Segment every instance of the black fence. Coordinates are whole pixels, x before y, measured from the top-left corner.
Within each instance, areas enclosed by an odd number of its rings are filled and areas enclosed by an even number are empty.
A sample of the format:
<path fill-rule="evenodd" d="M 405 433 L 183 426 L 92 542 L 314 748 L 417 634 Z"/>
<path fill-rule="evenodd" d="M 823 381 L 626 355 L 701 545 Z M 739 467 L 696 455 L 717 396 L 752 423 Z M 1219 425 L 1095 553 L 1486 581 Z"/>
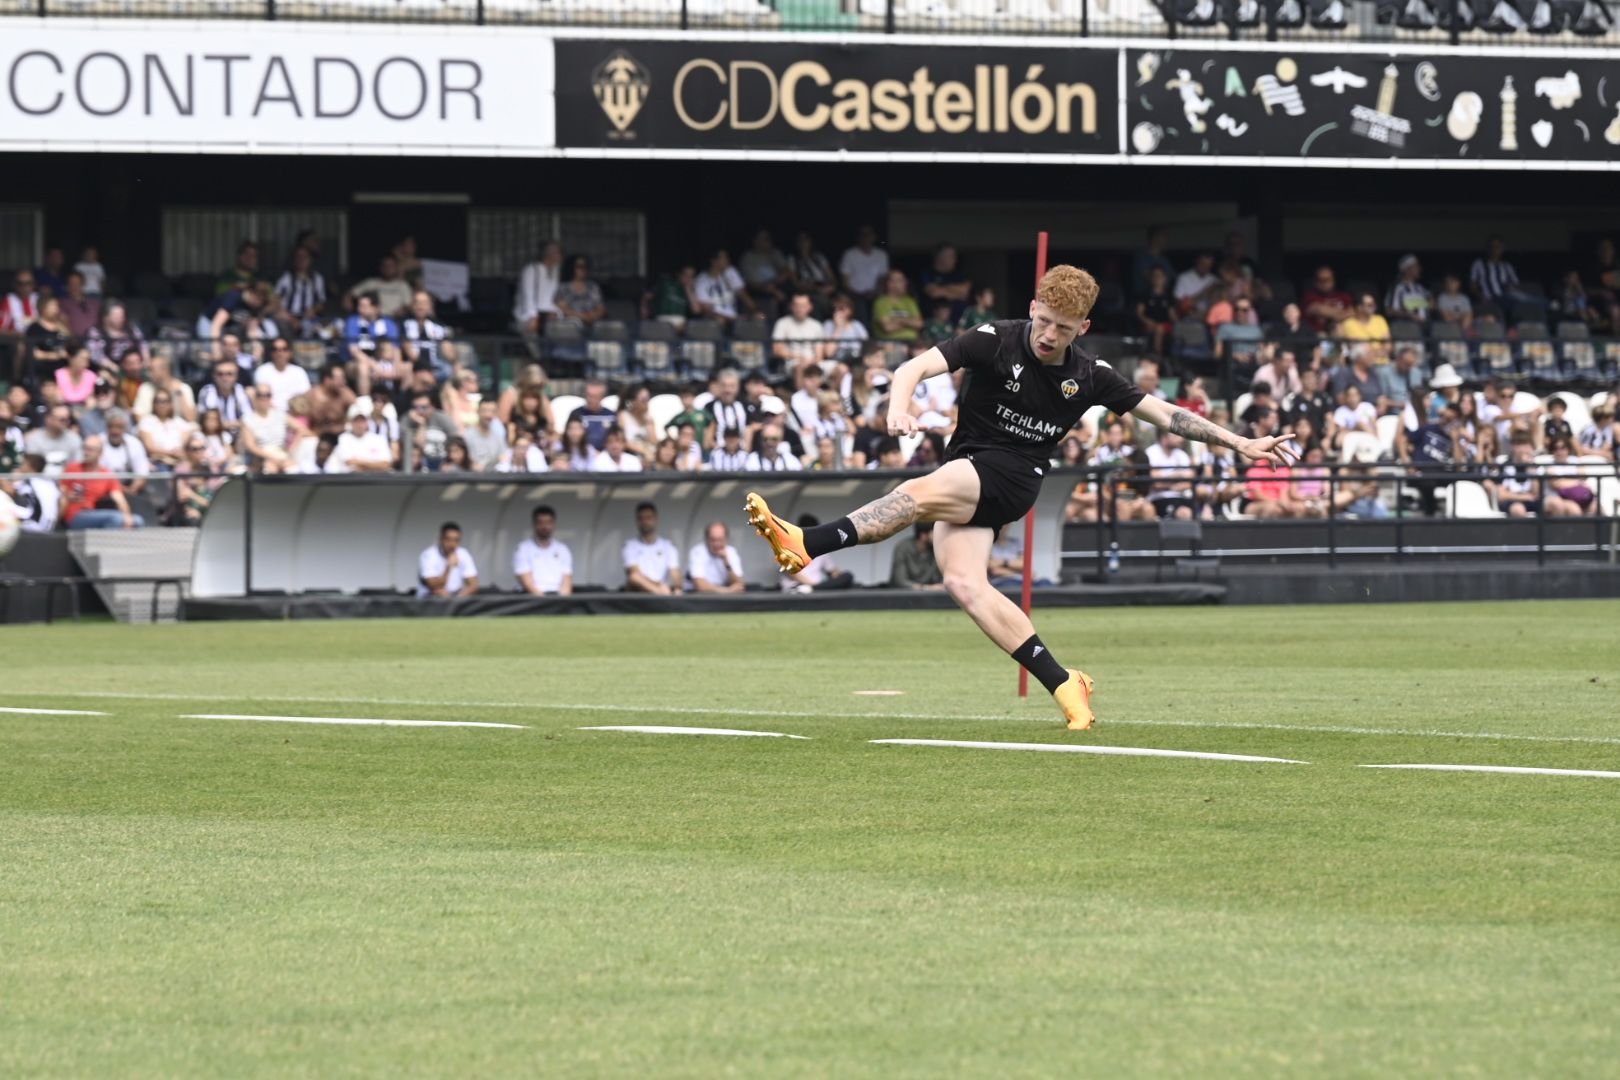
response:
<path fill-rule="evenodd" d="M 894 33 L 1056 35 L 1086 37 L 1144 37 L 1472 45 L 1517 41 L 1564 45 L 1612 45 L 1620 42 L 1611 0 L 1501 0 L 1493 5 L 1482 0 L 560 0 L 132 0 L 5 0 L 0 14 L 52 17 L 97 17 L 376 21 L 468 25 Z"/>

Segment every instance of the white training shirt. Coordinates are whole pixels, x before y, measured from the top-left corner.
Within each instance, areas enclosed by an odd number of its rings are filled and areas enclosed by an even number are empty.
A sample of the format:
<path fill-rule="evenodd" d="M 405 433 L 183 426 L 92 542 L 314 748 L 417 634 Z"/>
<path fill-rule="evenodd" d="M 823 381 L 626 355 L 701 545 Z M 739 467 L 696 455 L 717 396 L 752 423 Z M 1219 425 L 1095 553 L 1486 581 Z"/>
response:
<path fill-rule="evenodd" d="M 677 550 L 669 540 L 659 537 L 648 543 L 642 541 L 637 537 L 626 541 L 623 548 L 623 563 L 627 570 L 632 567 L 639 568 L 644 576 L 654 582 L 670 583 L 672 572 L 679 571 L 679 558 Z"/>
<path fill-rule="evenodd" d="M 525 573 L 531 574 L 536 588 L 542 593 L 560 593 L 564 578 L 573 575 L 573 561 L 571 551 L 566 544 L 554 538 L 544 546 L 531 537 L 519 544 L 513 556 L 513 572 L 515 579 Z"/>
<path fill-rule="evenodd" d="M 417 587 L 417 597 L 425 597 L 430 595 L 424 580 L 430 577 L 437 577 L 445 572 L 448 560 L 436 542 L 421 553 L 418 564 L 419 576 Z M 465 547 L 458 549 L 459 558 L 456 566 L 451 568 L 444 586 L 447 592 L 453 595 L 460 592 L 467 580 L 478 576 L 476 565 L 469 551 Z"/>
<path fill-rule="evenodd" d="M 302 366 L 292 363 L 279 370 L 270 362 L 256 367 L 253 373 L 253 382 L 256 387 L 268 387 L 271 392 L 274 412 L 285 413 L 291 400 L 295 397 L 308 393 L 312 387 L 308 373 Z"/>
<path fill-rule="evenodd" d="M 741 578 L 742 568 L 739 553 L 735 547 L 727 545 L 722 556 L 716 556 L 710 551 L 706 542 L 700 542 L 690 549 L 688 557 L 688 577 L 690 581 L 702 580 L 717 586 L 725 586 L 729 580 L 728 570 Z"/>
<path fill-rule="evenodd" d="M 590 464 L 590 471 L 599 473 L 628 472 L 639 472 L 644 469 L 640 457 L 626 450 L 621 455 L 616 463 L 606 451 L 598 451 Z"/>

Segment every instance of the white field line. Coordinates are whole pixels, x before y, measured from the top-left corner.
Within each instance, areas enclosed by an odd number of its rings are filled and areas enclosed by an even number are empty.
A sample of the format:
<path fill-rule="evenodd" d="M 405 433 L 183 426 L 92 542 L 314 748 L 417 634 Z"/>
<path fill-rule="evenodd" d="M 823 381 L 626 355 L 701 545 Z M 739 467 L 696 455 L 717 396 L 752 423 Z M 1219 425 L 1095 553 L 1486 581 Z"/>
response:
<path fill-rule="evenodd" d="M 0 707 L 0 714 L 38 715 L 59 716 L 109 716 L 107 712 L 37 708 L 11 707 Z"/>
<path fill-rule="evenodd" d="M 701 735 L 759 737 L 766 737 L 805 740 L 807 736 L 765 731 L 721 728 L 664 726 L 652 725 L 614 725 L 604 726 L 581 727 L 576 730 L 585 731 L 606 731 L 652 734 Z"/>
<path fill-rule="evenodd" d="M 1046 752 L 1076 753 L 1100 755 L 1152 757 L 1242 762 L 1310 764 L 1299 760 L 1257 756 L 1142 748 L 1061 744 L 909 739 L 868 740 L 873 744 Z"/>
<path fill-rule="evenodd" d="M 179 718 L 192 719 L 255 721 L 334 725 L 407 727 L 458 727 L 495 728 L 527 730 L 525 725 L 478 722 L 320 717 L 273 715 L 221 714 L 184 714 Z"/>
<path fill-rule="evenodd" d="M 1364 768 L 1380 769 L 1499 773 L 1511 774 L 1615 778 L 1620 779 L 1620 772 L 1609 771 L 1475 765 L 1435 764 L 1374 764 L 1358 766 Z"/>
<path fill-rule="evenodd" d="M 356 696 L 283 696 L 254 694 L 254 700 L 279 703 L 501 709 L 543 713 L 549 710 L 624 713 L 644 710 L 667 714 L 764 718 L 811 719 L 847 718 L 885 720 L 1006 721 L 1057 723 L 1057 714 L 1043 715 L 1010 713 L 856 712 L 836 708 L 819 711 L 666 706 L 651 708 L 637 704 L 616 704 L 469 700 L 457 701 Z M 1103 719 L 1103 726 L 1183 727 L 1210 730 L 1246 730 L 1402 737 L 1445 738 L 1552 743 L 1620 745 L 1620 737 L 1548 735 L 1426 729 L 1387 729 L 1361 726 L 1251 722 L 1212 722 L 1195 720 L 1127 719 Z M 65 691 L 58 689 L 35 691 L 7 687 L 10 695 L 84 699 L 202 702 L 240 702 L 243 696 L 141 692 Z"/>

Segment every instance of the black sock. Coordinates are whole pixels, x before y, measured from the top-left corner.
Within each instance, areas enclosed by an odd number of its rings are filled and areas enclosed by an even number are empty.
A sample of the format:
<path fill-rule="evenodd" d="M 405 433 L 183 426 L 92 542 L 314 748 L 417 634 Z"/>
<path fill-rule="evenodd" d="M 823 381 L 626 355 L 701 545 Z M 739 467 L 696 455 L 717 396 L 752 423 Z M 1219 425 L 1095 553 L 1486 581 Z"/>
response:
<path fill-rule="evenodd" d="M 1037 635 L 1033 635 L 1011 653 L 1012 657 L 1038 679 L 1050 694 L 1054 691 L 1069 679 L 1069 673 L 1052 655 L 1042 643 Z"/>
<path fill-rule="evenodd" d="M 809 527 L 804 530 L 804 542 L 807 553 L 813 558 L 835 551 L 855 546 L 860 542 L 854 526 L 848 517 L 843 517 L 829 524 Z"/>

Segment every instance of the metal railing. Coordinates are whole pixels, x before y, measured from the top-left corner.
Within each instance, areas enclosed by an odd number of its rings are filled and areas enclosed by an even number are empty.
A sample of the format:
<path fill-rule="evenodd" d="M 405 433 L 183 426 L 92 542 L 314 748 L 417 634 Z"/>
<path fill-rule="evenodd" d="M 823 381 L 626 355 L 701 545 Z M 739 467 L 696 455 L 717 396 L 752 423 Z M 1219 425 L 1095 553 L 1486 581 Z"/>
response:
<path fill-rule="evenodd" d="M 1131 556 L 1120 549 L 1120 523 L 1126 520 L 1161 521 L 1174 516 L 1173 506 L 1185 504 L 1202 524 L 1241 524 L 1260 528 L 1321 524 L 1326 544 L 1299 552 L 1266 545 L 1239 552 L 1208 551 L 1207 555 L 1324 555 L 1331 569 L 1345 555 L 1386 555 L 1401 563 L 1411 555 L 1522 554 L 1535 553 L 1538 565 L 1545 565 L 1548 553 L 1604 555 L 1613 562 L 1620 532 L 1620 472 L 1615 463 L 1571 462 L 1564 466 L 1542 462 L 1427 468 L 1406 463 L 1366 465 L 1330 463 L 1294 467 L 1287 476 L 1251 477 L 1247 470 L 1218 478 L 1206 467 L 1164 469 L 1116 464 L 1081 469 L 1076 494 L 1091 496 L 1090 505 L 1080 499 L 1086 517 L 1069 519 L 1069 527 L 1091 535 L 1094 544 L 1090 552 L 1064 551 L 1064 556 L 1093 558 L 1099 576 L 1117 573 L 1121 560 Z M 1496 545 L 1421 551 L 1408 542 L 1412 529 L 1462 522 L 1509 524 L 1533 533 L 1533 541 L 1509 552 Z M 1325 489 L 1315 510 L 1262 517 L 1227 508 L 1249 502 L 1246 492 L 1255 479 L 1268 484 L 1283 483 L 1298 501 L 1302 483 Z M 1552 479 L 1576 479 L 1590 484 L 1592 513 L 1568 514 L 1548 497 Z M 1155 482 L 1182 482 L 1193 472 L 1192 490 L 1185 498 L 1160 492 L 1159 500 L 1172 503 L 1172 514 L 1121 511 L 1121 502 L 1152 507 Z M 1342 543 L 1347 523 L 1378 525 L 1393 531 L 1390 543 L 1371 547 Z M 1500 509 L 1498 490 L 1505 480 L 1533 483 L 1522 516 Z M 1550 523 L 1591 526 L 1591 542 L 1548 546 L 1547 531 Z M 1376 514 L 1354 512 L 1355 501 L 1340 503 L 1351 491 L 1370 487 L 1376 491 L 1363 511 L 1382 506 Z M 1465 497 L 1455 489 L 1462 482 L 1478 486 Z M 1561 511 L 1549 514 L 1549 504 Z"/>
<path fill-rule="evenodd" d="M 1052 34 L 1073 37 L 1151 37 L 1281 41 L 1352 41 L 1451 45 L 1500 43 L 1611 44 L 1618 39 L 1614 16 L 1604 1 L 1595 9 L 1575 0 L 1558 0 L 1540 9 L 1528 4 L 1510 4 L 1516 16 L 1504 18 L 1490 4 L 1466 5 L 1457 0 L 1425 0 L 1419 5 L 1357 0 L 1338 5 L 1324 0 L 1201 3 L 1193 0 L 962 0 L 952 4 L 917 0 L 663 0 L 662 4 L 621 0 L 191 0 L 12 0 L 0 7 L 0 15 L 399 22 L 458 25 L 605 26 L 624 28 L 869 32 Z"/>

